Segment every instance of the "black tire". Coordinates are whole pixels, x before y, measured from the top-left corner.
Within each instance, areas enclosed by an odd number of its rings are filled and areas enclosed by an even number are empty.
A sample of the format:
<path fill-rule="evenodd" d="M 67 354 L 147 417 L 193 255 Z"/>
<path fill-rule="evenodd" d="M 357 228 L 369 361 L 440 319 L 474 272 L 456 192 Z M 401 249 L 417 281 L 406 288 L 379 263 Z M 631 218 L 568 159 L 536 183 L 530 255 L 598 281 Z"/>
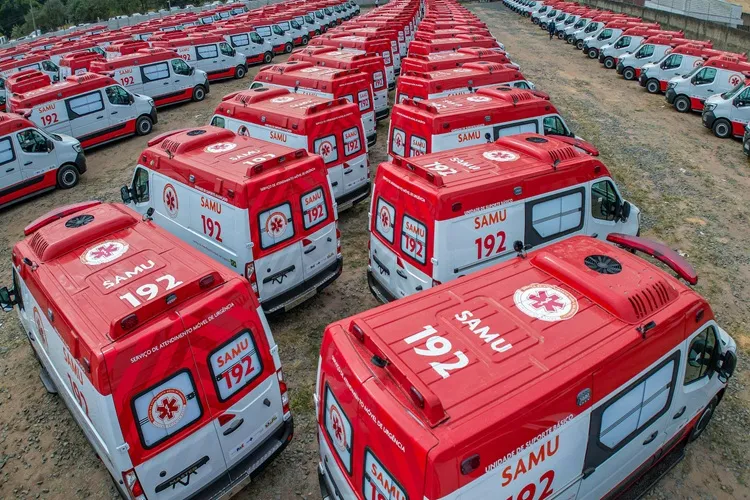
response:
<path fill-rule="evenodd" d="M 58 169 L 57 176 L 57 186 L 62 189 L 70 189 L 76 186 L 80 179 L 80 174 L 76 166 L 68 164 L 69 165 L 65 165 Z"/>
<path fill-rule="evenodd" d="M 565 37 L 565 36 L 564 32 L 561 31 L 557 33 L 558 40 L 559 39 L 563 40 Z"/>
<path fill-rule="evenodd" d="M 723 139 L 728 138 L 732 136 L 732 127 L 731 123 L 727 120 L 722 118 L 715 121 L 712 127 L 713 133 L 718 137 Z"/>
<path fill-rule="evenodd" d="M 623 70 L 623 77 L 627 80 L 631 81 L 635 79 L 635 70 L 632 68 L 628 67 Z"/>
<path fill-rule="evenodd" d="M 584 46 L 584 44 L 583 40 L 577 40 L 575 44 L 577 49 L 582 50 L 583 50 Z"/>
<path fill-rule="evenodd" d="M 144 136 L 150 134 L 153 128 L 153 123 L 150 117 L 145 115 L 141 115 L 136 122 L 136 134 L 140 136 Z"/>
<path fill-rule="evenodd" d="M 244 78 L 247 72 L 247 70 L 245 66 L 241 64 L 235 68 L 235 73 L 234 75 L 236 79 L 240 79 Z"/>
<path fill-rule="evenodd" d="M 594 48 L 590 48 L 587 54 L 589 58 L 593 59 L 597 59 L 598 57 L 598 50 Z"/>
<path fill-rule="evenodd" d="M 674 100 L 674 106 L 677 111 L 683 113 L 687 113 L 691 111 L 691 104 L 690 100 L 687 96 L 681 95 Z"/>
<path fill-rule="evenodd" d="M 287 53 L 287 54 L 292 52 L 294 47 L 293 48 L 293 44 L 291 42 L 287 42 L 285 45 L 285 53 Z"/>
<path fill-rule="evenodd" d="M 309 37 L 306 35 L 302 37 L 302 41 L 301 42 L 303 46 L 305 46 L 307 45 L 309 41 Z"/>
<path fill-rule="evenodd" d="M 715 396 L 701 414 L 696 424 L 689 435 L 688 442 L 691 442 L 700 437 L 707 427 L 711 419 L 719 400 L 717 395 Z"/>
<path fill-rule="evenodd" d="M 661 86 L 659 81 L 653 78 L 648 80 L 646 84 L 646 91 L 652 94 L 656 94 L 660 93 L 661 89 Z"/>
<path fill-rule="evenodd" d="M 267 64 L 271 62 L 274 56 L 272 52 L 268 51 L 270 52 L 265 52 L 263 59 L 263 62 Z"/>
<path fill-rule="evenodd" d="M 203 101 L 205 99 L 206 95 L 206 90 L 204 86 L 202 85 L 197 85 L 193 90 L 192 97 L 192 101 L 197 102 Z"/>
<path fill-rule="evenodd" d="M 615 66 L 615 62 L 614 58 L 610 57 L 606 57 L 603 63 L 605 68 L 608 69 L 613 69 Z"/>
<path fill-rule="evenodd" d="M 573 37 L 569 35 L 565 38 L 567 44 L 572 44 L 574 41 Z"/>

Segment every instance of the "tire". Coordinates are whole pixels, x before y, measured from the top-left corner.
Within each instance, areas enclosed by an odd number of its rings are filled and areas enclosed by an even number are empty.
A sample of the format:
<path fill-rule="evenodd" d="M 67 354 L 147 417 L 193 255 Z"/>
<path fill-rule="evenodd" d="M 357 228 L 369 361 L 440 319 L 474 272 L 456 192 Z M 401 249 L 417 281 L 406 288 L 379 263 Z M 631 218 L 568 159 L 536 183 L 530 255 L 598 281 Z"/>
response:
<path fill-rule="evenodd" d="M 559 40 L 560 38 L 562 41 L 565 37 L 565 36 L 564 32 L 560 31 L 562 32 L 558 32 L 557 36 Z"/>
<path fill-rule="evenodd" d="M 654 94 L 660 93 L 661 89 L 661 86 L 659 81 L 655 79 L 651 79 L 647 81 L 646 85 L 646 89 L 649 93 Z"/>
<path fill-rule="evenodd" d="M 269 51 L 264 54 L 263 61 L 266 64 L 271 63 L 271 62 L 273 58 L 273 53 Z"/>
<path fill-rule="evenodd" d="M 590 48 L 588 52 L 588 57 L 592 59 L 597 59 L 598 55 L 598 53 L 597 49 L 593 48 Z"/>
<path fill-rule="evenodd" d="M 293 50 L 293 45 L 291 42 L 287 42 L 285 45 L 285 53 L 291 53 Z"/>
<path fill-rule="evenodd" d="M 576 48 L 579 50 L 583 50 L 584 46 L 584 44 L 583 40 L 578 40 L 576 43 Z"/>
<path fill-rule="evenodd" d="M 234 75 L 236 79 L 240 79 L 244 78 L 247 72 L 246 66 L 242 65 L 238 65 L 235 70 L 235 74 Z"/>
<path fill-rule="evenodd" d="M 691 106 L 690 99 L 686 96 L 682 95 L 677 97 L 674 101 L 674 106 L 677 111 L 683 113 L 687 113 L 691 111 Z"/>
<path fill-rule="evenodd" d="M 301 42 L 303 46 L 305 46 L 307 45 L 309 41 L 309 37 L 305 35 L 305 36 L 302 37 L 302 42 Z"/>
<path fill-rule="evenodd" d="M 136 123 L 136 135 L 142 136 L 150 134 L 153 128 L 153 122 L 149 116 L 144 115 L 139 117 Z"/>
<path fill-rule="evenodd" d="M 718 404 L 718 396 L 715 396 L 701 414 L 690 434 L 688 438 L 688 442 L 691 442 L 700 437 L 707 427 Z"/>
<path fill-rule="evenodd" d="M 610 57 L 606 57 L 604 61 L 604 67 L 607 69 L 613 69 L 615 66 L 615 62 L 614 58 Z"/>
<path fill-rule="evenodd" d="M 714 123 L 712 127 L 712 132 L 718 137 L 723 139 L 728 138 L 732 136 L 732 128 L 731 124 L 728 120 L 724 119 L 717 119 Z"/>
<path fill-rule="evenodd" d="M 631 81 L 635 79 L 635 70 L 632 68 L 627 67 L 623 71 L 623 77 L 627 80 Z"/>
<path fill-rule="evenodd" d="M 57 175 L 57 186 L 62 189 L 70 189 L 76 186 L 80 179 L 80 174 L 77 168 L 73 165 L 68 164 L 63 166 L 58 170 Z"/>
<path fill-rule="evenodd" d="M 197 85 L 193 90 L 192 97 L 192 101 L 195 102 L 199 102 L 204 100 L 206 96 L 206 92 L 204 87 L 202 86 L 204 85 Z"/>

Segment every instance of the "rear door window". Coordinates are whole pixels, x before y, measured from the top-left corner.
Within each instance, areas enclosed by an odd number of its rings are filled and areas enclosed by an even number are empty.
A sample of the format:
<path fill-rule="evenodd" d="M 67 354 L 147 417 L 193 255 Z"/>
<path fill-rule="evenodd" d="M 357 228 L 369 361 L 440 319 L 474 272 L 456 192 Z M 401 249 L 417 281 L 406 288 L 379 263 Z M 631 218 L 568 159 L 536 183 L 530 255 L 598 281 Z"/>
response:
<path fill-rule="evenodd" d="M 357 96 L 359 108 L 360 111 L 365 111 L 371 108 L 371 101 L 368 90 L 363 90 L 358 92 Z"/>
<path fill-rule="evenodd" d="M 427 142 L 424 138 L 414 135 L 412 135 L 410 139 L 410 151 L 409 156 L 412 157 L 418 156 L 426 154 Z"/>
<path fill-rule="evenodd" d="M 250 330 L 245 330 L 212 352 L 209 356 L 208 361 L 214 386 L 220 401 L 224 402 L 250 383 L 263 372 L 263 366 L 253 337 Z"/>
<path fill-rule="evenodd" d="M 314 152 L 321 156 L 326 164 L 334 162 L 338 160 L 337 138 L 334 134 L 315 140 L 314 143 Z"/>
<path fill-rule="evenodd" d="M 261 248 L 267 249 L 294 237 L 294 225 L 291 206 L 288 202 L 263 211 L 259 215 L 259 225 L 261 237 Z"/>
<path fill-rule="evenodd" d="M 344 144 L 344 150 L 345 156 L 350 156 L 361 152 L 362 144 L 359 127 L 352 127 L 352 128 L 345 130 L 343 134 Z"/>
<path fill-rule="evenodd" d="M 425 264 L 427 252 L 427 229 L 424 224 L 407 215 L 404 215 L 401 228 L 401 250 L 410 257 L 420 264 Z"/>
<path fill-rule="evenodd" d="M 363 487 L 364 498 L 368 500 L 392 499 L 403 500 L 408 500 L 408 496 L 405 491 L 369 448 L 365 448 Z"/>
<path fill-rule="evenodd" d="M 350 420 L 344 412 L 327 383 L 326 385 L 325 402 L 325 429 L 328 436 L 333 444 L 333 448 L 348 474 L 351 475 L 352 465 L 352 426 Z"/>
<path fill-rule="evenodd" d="M 325 195 L 323 189 L 319 187 L 301 196 L 301 203 L 303 215 L 304 228 L 309 229 L 325 221 L 328 217 Z"/>
<path fill-rule="evenodd" d="M 394 243 L 395 208 L 390 204 L 381 198 L 378 198 L 376 220 L 376 224 L 375 224 L 377 232 L 390 243 Z"/>
<path fill-rule="evenodd" d="M 392 142 L 391 149 L 393 154 L 404 157 L 406 140 L 406 136 L 405 132 L 399 129 L 394 127 L 392 134 Z"/>
<path fill-rule="evenodd" d="M 203 409 L 196 391 L 193 377 L 188 369 L 183 369 L 173 375 L 136 396 L 132 401 L 132 407 L 139 435 L 144 448 L 149 449 L 166 440 L 200 419 L 203 413 Z"/>

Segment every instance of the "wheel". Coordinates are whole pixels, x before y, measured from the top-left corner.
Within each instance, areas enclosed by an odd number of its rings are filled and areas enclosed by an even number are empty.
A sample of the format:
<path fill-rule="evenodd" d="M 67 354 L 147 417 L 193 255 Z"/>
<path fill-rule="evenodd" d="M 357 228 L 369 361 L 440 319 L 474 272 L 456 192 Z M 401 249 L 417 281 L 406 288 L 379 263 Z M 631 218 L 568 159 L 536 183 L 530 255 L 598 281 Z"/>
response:
<path fill-rule="evenodd" d="M 192 100 L 195 102 L 199 102 L 205 99 L 206 93 L 205 88 L 201 85 L 197 85 L 194 89 L 192 95 Z"/>
<path fill-rule="evenodd" d="M 606 57 L 604 61 L 604 67 L 607 69 L 613 69 L 615 66 L 615 62 L 614 58 L 610 57 Z"/>
<path fill-rule="evenodd" d="M 711 419 L 715 409 L 718 403 L 718 396 L 715 396 L 711 401 L 708 406 L 704 409 L 698 420 L 696 424 L 692 430 L 688 439 L 689 443 L 695 440 L 704 432 L 708 425 Z"/>
<path fill-rule="evenodd" d="M 689 98 L 683 95 L 677 97 L 674 101 L 674 106 L 678 112 L 685 113 L 689 112 L 691 109 L 691 104 Z"/>
<path fill-rule="evenodd" d="M 65 165 L 58 170 L 57 175 L 57 181 L 58 187 L 64 189 L 68 189 L 72 188 L 78 184 L 80 177 L 79 171 L 76 166 L 70 165 Z"/>
<path fill-rule="evenodd" d="M 263 58 L 263 62 L 267 64 L 271 62 L 273 58 L 273 53 L 269 51 L 265 53 Z"/>
<path fill-rule="evenodd" d="M 647 81 L 646 85 L 646 89 L 649 93 L 653 94 L 656 94 L 660 92 L 661 88 L 660 83 L 657 79 L 651 79 Z"/>
<path fill-rule="evenodd" d="M 564 31 L 563 33 L 562 31 L 557 33 L 557 37 L 562 40 L 563 38 L 564 40 L 565 36 Z"/>
<path fill-rule="evenodd" d="M 574 38 L 571 36 L 567 36 L 566 39 L 566 43 L 569 44 L 573 44 L 574 42 Z"/>
<path fill-rule="evenodd" d="M 598 53 L 597 49 L 593 48 L 590 48 L 588 52 L 588 57 L 592 59 L 596 59 L 598 57 Z"/>
<path fill-rule="evenodd" d="M 627 80 L 634 80 L 635 78 L 635 70 L 632 68 L 627 67 L 623 71 L 623 77 Z"/>
<path fill-rule="evenodd" d="M 293 45 L 291 42 L 287 42 L 285 45 L 285 53 L 291 53 L 293 49 Z"/>
<path fill-rule="evenodd" d="M 728 120 L 724 119 L 718 119 L 713 123 L 712 129 L 715 135 L 720 138 L 729 138 L 732 134 L 732 128 L 731 124 Z"/>
<path fill-rule="evenodd" d="M 583 50 L 584 46 L 584 44 L 583 40 L 578 40 L 576 43 L 576 48 L 580 50 Z"/>
<path fill-rule="evenodd" d="M 136 131 L 137 135 L 143 136 L 148 134 L 152 131 L 153 125 L 151 118 L 147 116 L 143 115 L 143 116 L 139 117 L 136 123 Z"/>
<path fill-rule="evenodd" d="M 243 65 L 238 65 L 235 70 L 235 78 L 237 79 L 241 79 L 245 77 L 247 71 L 245 66 Z"/>
<path fill-rule="evenodd" d="M 307 45 L 309 41 L 309 39 L 307 35 L 306 35 L 302 37 L 302 45 Z"/>

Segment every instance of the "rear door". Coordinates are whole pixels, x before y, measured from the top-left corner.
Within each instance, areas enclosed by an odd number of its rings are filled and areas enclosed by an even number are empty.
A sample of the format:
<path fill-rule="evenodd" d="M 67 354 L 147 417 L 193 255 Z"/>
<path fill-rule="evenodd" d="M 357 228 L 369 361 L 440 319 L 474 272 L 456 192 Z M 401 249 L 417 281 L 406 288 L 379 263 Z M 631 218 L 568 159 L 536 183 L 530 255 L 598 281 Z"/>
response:
<path fill-rule="evenodd" d="M 298 232 L 302 230 L 299 226 L 300 222 L 293 217 L 295 209 L 292 204 L 298 201 L 289 199 L 281 202 L 271 202 L 265 205 L 257 211 L 256 224 L 259 235 L 255 248 L 257 248 L 255 267 L 261 301 L 265 301 L 276 297 L 302 283 L 304 279 L 304 274 L 302 256 L 302 243 L 298 236 Z"/>
<path fill-rule="evenodd" d="M 431 287 L 432 283 L 431 271 L 432 265 L 429 258 L 433 248 L 433 235 L 426 219 L 421 220 L 411 210 L 406 210 L 398 220 L 398 249 L 399 257 L 396 262 L 396 286 L 398 295 L 404 297 L 413 294 Z"/>
<path fill-rule="evenodd" d="M 368 174 L 366 141 L 359 126 L 354 126 L 343 130 L 342 134 L 343 144 L 344 161 L 342 165 L 343 190 L 346 194 L 360 187 L 368 182 Z"/>
<path fill-rule="evenodd" d="M 334 263 L 337 255 L 336 225 L 333 221 L 331 211 L 332 202 L 326 198 L 329 196 L 321 185 L 299 196 L 302 213 L 302 224 L 306 235 L 302 240 L 302 252 L 303 276 L 305 280 L 309 280 Z"/>
<path fill-rule="evenodd" d="M 371 219 L 371 246 L 370 251 L 372 275 L 392 296 L 400 298 L 398 282 L 401 278 L 396 274 L 397 266 L 397 255 L 390 246 L 397 241 L 396 232 L 397 207 L 399 200 L 398 194 L 389 192 L 387 196 L 376 191 L 373 200 Z"/>
<path fill-rule="evenodd" d="M 344 148 L 340 143 L 338 136 L 335 132 L 328 135 L 318 137 L 313 139 L 312 144 L 313 147 L 312 151 L 321 156 L 328 169 L 328 173 L 333 190 L 334 197 L 338 199 L 342 197 L 346 192 L 345 187 L 343 170 Z"/>

